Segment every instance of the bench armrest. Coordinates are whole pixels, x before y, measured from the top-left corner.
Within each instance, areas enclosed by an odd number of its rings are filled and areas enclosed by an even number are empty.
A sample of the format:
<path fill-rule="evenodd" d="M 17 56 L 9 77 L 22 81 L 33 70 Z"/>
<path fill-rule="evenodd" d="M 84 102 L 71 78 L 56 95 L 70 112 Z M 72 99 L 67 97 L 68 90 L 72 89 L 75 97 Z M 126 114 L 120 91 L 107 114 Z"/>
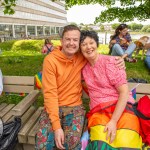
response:
<path fill-rule="evenodd" d="M 21 116 L 23 113 L 24 115 L 24 113 L 36 100 L 40 93 L 40 91 L 38 90 L 34 90 L 32 91 L 18 103 L 11 111 L 12 115 L 17 116 Z"/>

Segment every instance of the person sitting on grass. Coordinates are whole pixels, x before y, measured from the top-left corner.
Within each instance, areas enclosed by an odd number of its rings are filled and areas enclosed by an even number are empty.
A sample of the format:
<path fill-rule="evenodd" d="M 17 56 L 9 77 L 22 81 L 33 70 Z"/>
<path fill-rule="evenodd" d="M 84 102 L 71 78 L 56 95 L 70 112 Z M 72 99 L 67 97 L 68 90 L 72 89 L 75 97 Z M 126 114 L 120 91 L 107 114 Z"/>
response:
<path fill-rule="evenodd" d="M 136 62 L 137 60 L 132 58 L 132 54 L 134 51 L 136 47 L 135 43 L 132 42 L 130 34 L 128 32 L 128 26 L 125 24 L 121 24 L 116 28 L 115 33 L 115 34 L 111 36 L 110 44 L 109 46 L 110 50 L 109 54 L 111 54 L 113 56 L 120 56 L 124 59 L 129 62 Z"/>
<path fill-rule="evenodd" d="M 0 68 L 0 96 L 2 94 L 3 88 L 3 78 L 2 73 Z"/>
<path fill-rule="evenodd" d="M 149 70 L 149 75 L 150 73 L 150 43 L 145 44 L 145 47 L 143 48 L 148 49 L 146 53 L 146 55 L 145 62 Z"/>
<path fill-rule="evenodd" d="M 52 42 L 49 41 L 49 39 L 45 39 L 45 43 L 43 47 L 41 52 L 43 53 L 41 54 L 49 54 L 54 48 Z"/>
<path fill-rule="evenodd" d="M 90 110 L 87 114 L 88 122 L 88 127 L 90 134 L 90 141 L 85 150 L 103 150 L 101 149 L 110 150 L 110 149 L 121 150 L 119 149 L 125 150 L 129 149 L 136 150 L 142 148 L 142 139 L 140 135 L 139 136 L 140 126 L 139 121 L 133 110 L 132 105 L 135 102 L 131 94 L 129 94 L 128 86 L 126 78 L 126 73 L 124 69 L 119 69 L 114 65 L 115 59 L 111 56 L 98 54 L 97 48 L 99 43 L 98 44 L 99 39 L 97 33 L 94 31 L 82 31 L 80 41 L 80 48 L 83 55 L 88 61 L 82 70 L 83 79 L 84 79 L 87 86 L 90 99 Z"/>

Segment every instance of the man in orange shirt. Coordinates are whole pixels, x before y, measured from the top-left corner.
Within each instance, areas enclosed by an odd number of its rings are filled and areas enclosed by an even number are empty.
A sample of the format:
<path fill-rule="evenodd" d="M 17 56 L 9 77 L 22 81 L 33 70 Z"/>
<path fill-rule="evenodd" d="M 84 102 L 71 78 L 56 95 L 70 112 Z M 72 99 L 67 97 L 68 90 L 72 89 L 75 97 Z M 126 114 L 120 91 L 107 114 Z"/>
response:
<path fill-rule="evenodd" d="M 87 62 L 80 52 L 79 50 L 80 34 L 80 30 L 77 26 L 73 25 L 68 25 L 64 27 L 62 34 L 61 44 L 63 48 L 55 49 L 44 59 L 42 77 L 42 81 L 44 100 L 44 110 L 42 113 L 40 120 L 40 131 L 36 135 L 36 149 L 43 149 L 52 150 L 55 148 L 73 150 L 80 150 L 81 148 L 80 139 L 84 123 L 85 114 L 85 110 L 82 104 L 81 95 L 82 95 L 81 74 L 81 70 L 86 63 Z M 117 64 L 120 64 L 120 66 L 124 66 L 124 61 L 121 59 L 115 58 L 118 59 Z"/>

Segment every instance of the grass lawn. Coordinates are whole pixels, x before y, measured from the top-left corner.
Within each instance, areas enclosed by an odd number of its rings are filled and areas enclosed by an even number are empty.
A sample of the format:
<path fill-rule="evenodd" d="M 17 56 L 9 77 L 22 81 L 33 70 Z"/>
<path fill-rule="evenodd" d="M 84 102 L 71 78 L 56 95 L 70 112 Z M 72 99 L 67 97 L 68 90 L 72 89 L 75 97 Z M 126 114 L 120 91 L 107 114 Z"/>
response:
<path fill-rule="evenodd" d="M 7 75 L 26 76 L 33 76 L 38 72 L 42 70 L 42 63 L 45 56 L 40 53 L 43 44 L 43 40 L 24 40 L 26 41 L 20 40 L 22 41 L 16 41 L 10 42 L 0 43 L 0 49 L 2 49 L 2 52 L 0 56 L 0 67 L 2 71 L 3 75 Z M 126 62 L 126 66 L 127 78 L 141 78 L 146 79 L 150 84 L 150 77 L 149 72 L 145 65 L 143 61 L 138 56 L 138 62 L 136 63 L 130 63 Z M 4 102 L 9 103 L 17 103 L 23 98 L 16 95 L 5 95 L 0 97 L 0 103 Z M 107 54 L 108 52 L 108 45 L 100 45 L 99 50 L 99 52 L 103 54 Z M 43 101 L 42 95 L 38 99 L 39 105 L 42 105 Z M 58 41 L 53 41 L 54 45 L 57 45 L 61 43 Z M 85 105 L 88 105 L 86 100 L 84 100 Z"/>

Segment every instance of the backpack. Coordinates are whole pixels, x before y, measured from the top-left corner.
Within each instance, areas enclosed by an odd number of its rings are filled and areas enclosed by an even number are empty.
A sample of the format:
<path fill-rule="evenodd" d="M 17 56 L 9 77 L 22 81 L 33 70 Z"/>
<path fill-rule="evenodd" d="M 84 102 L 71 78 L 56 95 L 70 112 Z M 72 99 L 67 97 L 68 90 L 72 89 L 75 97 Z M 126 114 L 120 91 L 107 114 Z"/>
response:
<path fill-rule="evenodd" d="M 49 47 L 46 45 L 45 45 L 47 48 L 48 49 L 47 54 L 49 54 L 52 50 L 52 46 L 53 48 L 52 44 L 51 47 Z"/>
<path fill-rule="evenodd" d="M 137 103 L 133 104 L 133 108 L 135 113 L 138 117 L 140 122 L 141 127 L 140 132 L 141 137 L 142 135 L 142 139 L 145 144 L 150 146 L 150 98 L 146 95 L 141 98 L 140 99 Z"/>
<path fill-rule="evenodd" d="M 128 82 L 137 83 L 148 83 L 145 79 L 137 78 L 130 78 L 129 80 L 128 78 Z"/>

